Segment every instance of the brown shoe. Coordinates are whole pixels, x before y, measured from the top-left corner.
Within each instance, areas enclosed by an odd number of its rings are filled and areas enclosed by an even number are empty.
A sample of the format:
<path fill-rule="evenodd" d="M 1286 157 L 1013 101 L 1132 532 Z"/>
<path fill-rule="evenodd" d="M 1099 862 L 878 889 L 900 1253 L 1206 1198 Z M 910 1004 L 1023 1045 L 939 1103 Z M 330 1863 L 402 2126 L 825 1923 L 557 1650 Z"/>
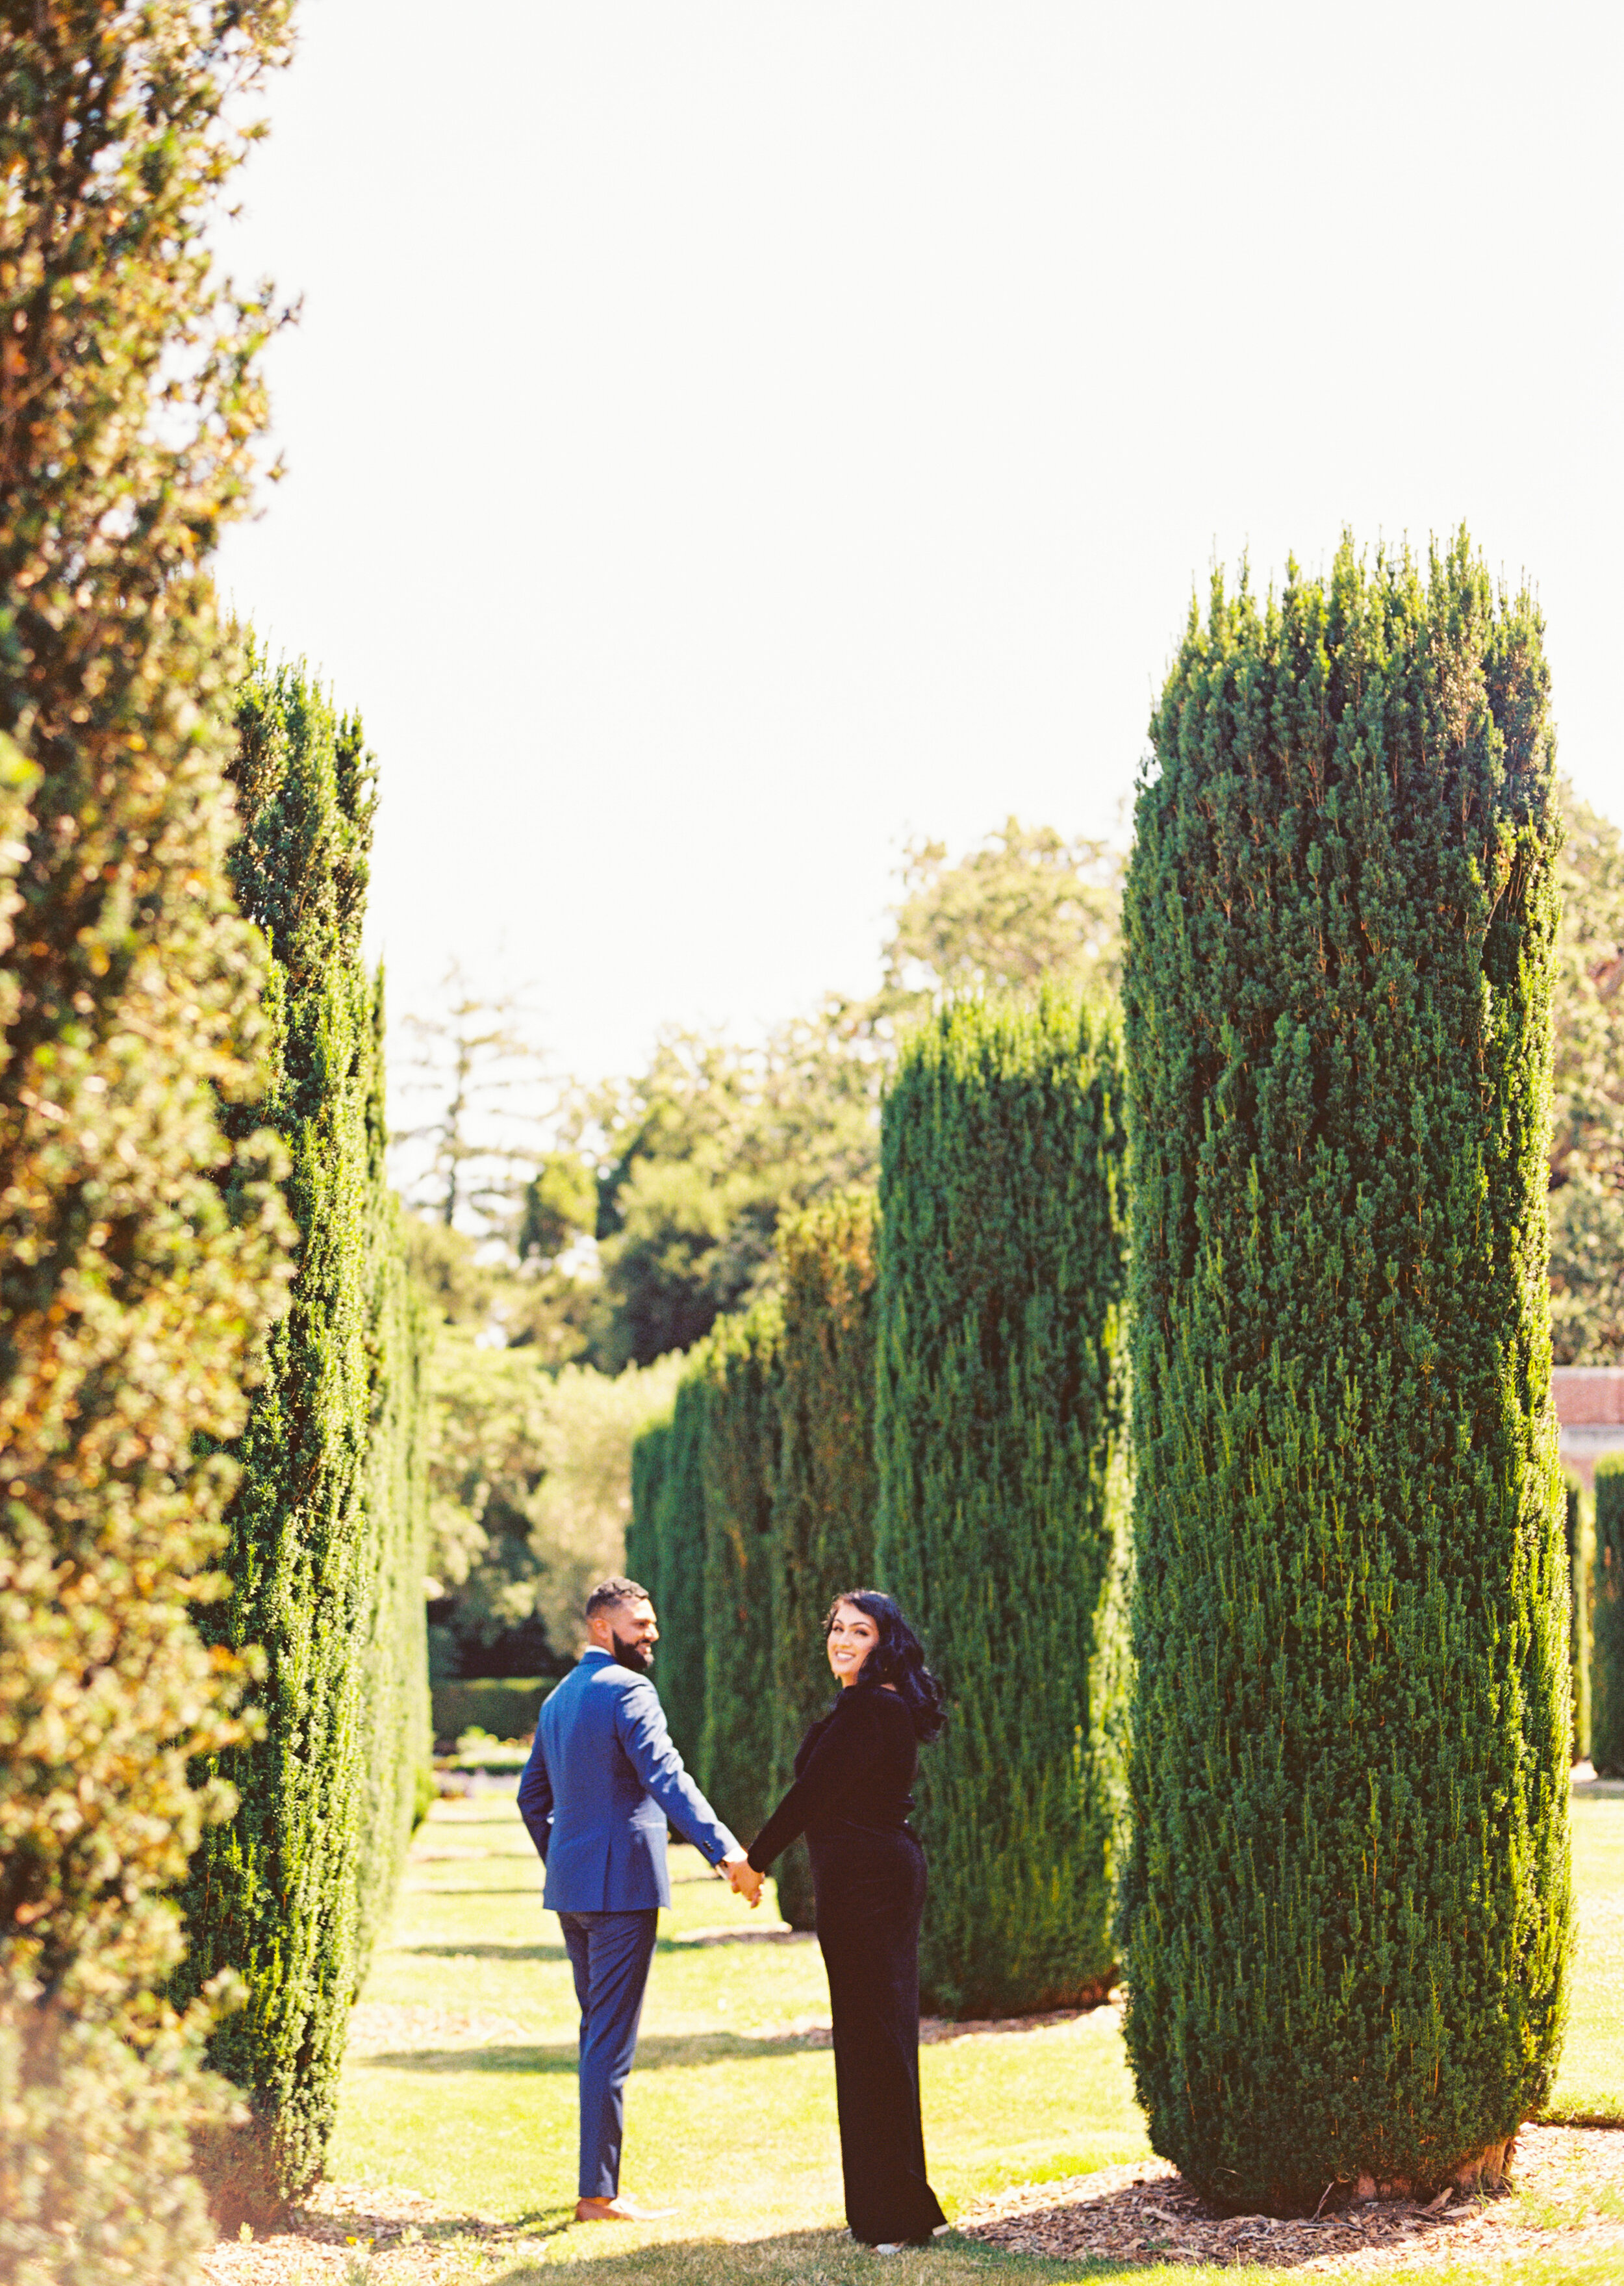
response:
<path fill-rule="evenodd" d="M 578 2200 L 574 2219 L 579 2222 L 646 2222 L 671 2218 L 678 2211 L 675 2208 L 654 2209 L 643 2206 L 630 2195 L 618 2195 L 612 2197 L 583 2197 Z"/>

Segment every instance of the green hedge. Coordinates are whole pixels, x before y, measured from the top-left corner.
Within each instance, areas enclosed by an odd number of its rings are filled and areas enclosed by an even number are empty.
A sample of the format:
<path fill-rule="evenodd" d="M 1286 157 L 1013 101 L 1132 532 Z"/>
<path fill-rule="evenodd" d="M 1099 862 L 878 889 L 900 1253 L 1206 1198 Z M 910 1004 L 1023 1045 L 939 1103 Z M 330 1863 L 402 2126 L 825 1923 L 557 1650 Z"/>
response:
<path fill-rule="evenodd" d="M 707 1618 L 706 1607 L 706 1520 L 704 1440 L 706 1393 L 704 1344 L 690 1353 L 690 1368 L 676 1391 L 654 1513 L 655 1582 L 643 1582 L 654 1590 L 660 1636 L 656 1653 L 655 1679 L 674 1742 L 690 1770 L 698 1770 L 704 1739 Z"/>
<path fill-rule="evenodd" d="M 478 1678 L 466 1681 L 434 1683 L 431 1688 L 432 1727 L 435 1745 L 449 1748 L 469 1729 L 479 1729 L 499 1741 L 522 1739 L 533 1734 L 542 1704 L 555 1685 L 553 1678 Z"/>
<path fill-rule="evenodd" d="M 793 1755 L 808 1725 L 827 1710 L 834 1687 L 825 1655 L 824 1621 L 830 1601 L 843 1588 L 871 1584 L 874 1575 L 873 1529 L 877 1498 L 873 1442 L 878 1222 L 874 1194 L 855 1189 L 809 1209 L 784 1226 L 779 1236 L 784 1321 L 779 1353 L 780 1450 L 772 1536 L 772 1732 L 770 1807 L 792 1780 Z M 798 1841 L 777 1861 L 777 1884 L 780 1914 L 798 1929 L 812 1927 L 816 1907 L 805 1843 Z"/>
<path fill-rule="evenodd" d="M 1153 720 L 1124 903 L 1127 1062 L 1131 1100 L 1138 1672 L 1125 1901 L 1130 2055 L 1155 2148 L 1232 2210 L 1306 2211 L 1365 2176 L 1431 2193 L 1539 2114 L 1556 2069 L 1571 1927 L 1569 1618 L 1544 1264 L 1557 814 L 1540 620 L 1528 597 L 1497 593 L 1463 538 L 1420 572 L 1404 556 L 1366 565 L 1345 540 L 1325 582 L 1291 570 L 1278 600 L 1214 587 L 1205 623 L 1194 612 Z"/>
<path fill-rule="evenodd" d="M 770 1797 L 773 1713 L 770 1557 L 779 1436 L 777 1401 L 782 1312 L 770 1297 L 739 1316 L 719 1320 L 704 1347 L 705 1404 L 702 1462 L 705 1521 L 706 1689 L 698 1781 L 723 1822 L 748 1845 L 772 1807 Z"/>
<path fill-rule="evenodd" d="M 625 1573 L 644 1588 L 658 1611 L 660 1601 L 658 1525 L 660 1497 L 670 1452 L 671 1425 L 669 1415 L 653 1422 L 634 1439 L 631 1454 L 631 1503 L 625 1543 Z"/>
<path fill-rule="evenodd" d="M 204 1634 L 224 1645 L 264 1649 L 263 1737 L 213 1761 L 240 1796 L 236 1816 L 204 1838 L 182 1897 L 192 1947 L 178 1988 L 186 1993 L 224 1967 L 246 1976 L 249 2000 L 214 2037 L 210 2056 L 248 2096 L 251 2125 L 214 2160 L 216 2200 L 226 2219 L 267 2218 L 319 2177 L 334 2117 L 349 2010 L 366 1969 L 366 1945 L 398 1872 L 428 1744 L 421 1454 L 417 1451 L 419 1329 L 398 1272 L 393 1207 L 385 1185 L 380 1008 L 360 950 L 374 803 L 373 769 L 356 721 L 340 721 L 302 669 L 256 666 L 242 690 L 235 781 L 242 830 L 232 861 L 240 902 L 268 938 L 273 958 L 266 1002 L 277 1049 L 265 1100 L 233 1115 L 239 1128 L 269 1124 L 281 1133 L 291 1162 L 285 1193 L 303 1242 L 289 1314 L 273 1332 L 238 1454 L 242 1476 L 227 1518 L 230 1599 L 203 1608 Z"/>
<path fill-rule="evenodd" d="M 1105 1011 L 1056 989 L 1029 1004 L 959 1002 L 905 1039 L 884 1109 L 880 1207 L 883 1224 L 875 1439 L 879 1479 L 876 1568 L 918 1627 L 951 1708 L 944 1736 L 920 1758 L 918 1822 L 930 1863 L 931 1896 L 921 1946 L 921 1986 L 931 2004 L 956 2015 L 1005 2014 L 1069 2005 L 1102 1995 L 1115 1973 L 1113 1920 L 1124 1749 L 1126 1510 L 1123 1225 L 1124 1135 L 1118 1033 Z"/>
<path fill-rule="evenodd" d="M 1576 1475 L 1565 1471 L 1565 1534 L 1570 1580 L 1571 1667 L 1573 1714 L 1573 1751 L 1574 1761 L 1588 1759 L 1591 1753 L 1592 1601 L 1595 1541 L 1593 1503 Z"/>
<path fill-rule="evenodd" d="M 1594 1553 L 1592 1575 L 1591 1757 L 1599 1776 L 1624 1778 L 1624 1453 L 1601 1455 L 1596 1463 L 1594 1506 Z"/>

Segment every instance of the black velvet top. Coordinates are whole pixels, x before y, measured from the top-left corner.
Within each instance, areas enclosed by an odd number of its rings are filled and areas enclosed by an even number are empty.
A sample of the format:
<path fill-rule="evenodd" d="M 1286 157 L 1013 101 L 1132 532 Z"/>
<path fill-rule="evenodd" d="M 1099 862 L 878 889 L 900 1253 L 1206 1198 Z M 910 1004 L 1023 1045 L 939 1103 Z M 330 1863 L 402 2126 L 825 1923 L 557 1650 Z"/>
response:
<path fill-rule="evenodd" d="M 898 1695 L 884 1687 L 843 1686 L 831 1712 L 809 1728 L 794 1758 L 795 1780 L 748 1851 L 748 1862 L 761 1872 L 803 1831 L 813 1844 L 855 1833 L 901 1832 L 913 1805 L 911 1790 L 917 1767 L 918 1747 L 911 1714 Z"/>

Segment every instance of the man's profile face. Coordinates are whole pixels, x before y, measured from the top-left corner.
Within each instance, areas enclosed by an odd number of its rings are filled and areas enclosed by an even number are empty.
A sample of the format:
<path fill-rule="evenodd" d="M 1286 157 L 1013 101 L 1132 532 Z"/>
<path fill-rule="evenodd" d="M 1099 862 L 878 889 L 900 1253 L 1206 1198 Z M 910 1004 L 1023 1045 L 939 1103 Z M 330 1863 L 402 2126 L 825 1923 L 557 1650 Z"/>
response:
<path fill-rule="evenodd" d="M 658 1630 L 652 1602 L 644 1597 L 635 1602 L 611 1606 L 609 1614 L 614 1656 L 619 1663 L 637 1673 L 647 1674 L 651 1670 Z"/>

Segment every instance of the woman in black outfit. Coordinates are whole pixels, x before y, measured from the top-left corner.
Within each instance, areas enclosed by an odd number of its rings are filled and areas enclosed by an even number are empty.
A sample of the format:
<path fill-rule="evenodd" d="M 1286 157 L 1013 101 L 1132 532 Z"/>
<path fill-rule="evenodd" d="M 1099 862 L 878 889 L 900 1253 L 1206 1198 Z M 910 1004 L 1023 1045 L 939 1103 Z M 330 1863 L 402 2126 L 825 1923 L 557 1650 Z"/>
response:
<path fill-rule="evenodd" d="M 918 2085 L 918 1940 L 926 1884 L 924 1852 L 907 1825 L 919 1739 L 934 1739 L 942 1724 L 940 1689 L 924 1664 L 920 1646 L 892 1597 L 861 1589 L 838 1597 L 826 1622 L 829 1664 L 842 1686 L 832 1711 L 809 1729 L 794 1759 L 795 1781 L 747 1853 L 750 1864 L 761 1872 L 798 1833 L 807 1835 L 815 1878 L 816 1928 L 831 1991 L 840 2142 L 847 2219 L 854 2237 L 886 2251 L 925 2241 L 947 2225 L 926 2175 Z"/>

